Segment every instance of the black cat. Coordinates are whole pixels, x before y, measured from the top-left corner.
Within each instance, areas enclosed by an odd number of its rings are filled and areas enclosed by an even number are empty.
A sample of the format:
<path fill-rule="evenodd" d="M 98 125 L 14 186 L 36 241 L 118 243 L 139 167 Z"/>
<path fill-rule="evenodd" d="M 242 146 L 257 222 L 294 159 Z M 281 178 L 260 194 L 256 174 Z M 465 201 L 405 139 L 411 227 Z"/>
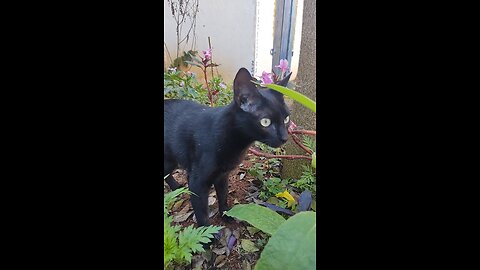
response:
<path fill-rule="evenodd" d="M 287 141 L 287 128 L 289 124 L 289 112 L 281 93 L 268 89 L 258 89 L 256 85 L 251 82 L 252 78 L 250 74 L 245 68 L 240 68 L 234 80 L 234 99 L 228 106 L 212 108 L 191 101 L 170 99 L 164 101 L 164 176 L 169 174 L 165 180 L 172 190 L 181 187 L 170 174 L 179 166 L 187 171 L 189 189 L 197 195 L 191 195 L 191 201 L 197 221 L 199 226 L 208 226 L 208 196 L 210 188 L 214 185 L 217 195 L 220 214 L 229 209 L 227 204 L 228 184 L 228 175 L 240 162 L 248 148 L 254 141 L 260 141 L 272 147 L 279 147 Z M 286 86 L 290 77 L 291 73 L 277 84 Z"/>

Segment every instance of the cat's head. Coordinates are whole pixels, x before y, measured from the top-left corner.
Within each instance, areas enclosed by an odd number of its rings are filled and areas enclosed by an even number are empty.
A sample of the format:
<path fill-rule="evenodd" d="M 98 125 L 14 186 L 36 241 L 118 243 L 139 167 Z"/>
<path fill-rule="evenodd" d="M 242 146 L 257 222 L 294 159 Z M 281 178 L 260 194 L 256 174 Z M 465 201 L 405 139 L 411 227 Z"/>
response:
<path fill-rule="evenodd" d="M 234 104 L 240 112 L 238 116 L 243 126 L 248 128 L 248 130 L 243 131 L 255 140 L 262 142 L 272 147 L 279 147 L 287 141 L 288 137 L 287 129 L 290 124 L 289 119 L 290 112 L 284 101 L 283 94 L 267 88 L 263 88 L 251 82 L 252 77 L 246 68 L 241 68 L 236 75 L 233 86 L 234 92 Z M 291 73 L 281 81 L 276 84 L 286 86 L 289 80 Z"/>

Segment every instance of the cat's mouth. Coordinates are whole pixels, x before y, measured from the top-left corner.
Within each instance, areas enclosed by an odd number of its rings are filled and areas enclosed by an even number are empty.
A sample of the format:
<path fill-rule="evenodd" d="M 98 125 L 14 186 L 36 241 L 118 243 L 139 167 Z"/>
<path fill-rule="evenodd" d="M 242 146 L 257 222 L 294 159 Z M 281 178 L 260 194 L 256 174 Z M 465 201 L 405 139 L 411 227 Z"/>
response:
<path fill-rule="evenodd" d="M 274 141 L 269 140 L 265 141 L 262 142 L 264 143 L 271 147 L 276 148 L 277 148 L 281 146 L 287 142 L 287 140 L 280 140 L 278 139 Z"/>

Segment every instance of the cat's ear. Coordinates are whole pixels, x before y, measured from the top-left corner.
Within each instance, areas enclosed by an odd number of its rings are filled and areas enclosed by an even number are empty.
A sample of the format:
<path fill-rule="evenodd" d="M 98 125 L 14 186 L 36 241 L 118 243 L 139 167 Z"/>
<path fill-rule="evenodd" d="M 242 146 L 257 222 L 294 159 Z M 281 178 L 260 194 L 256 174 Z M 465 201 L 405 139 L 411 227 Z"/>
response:
<path fill-rule="evenodd" d="M 291 71 L 287 76 L 280 81 L 275 84 L 286 87 L 289 81 L 290 77 L 292 73 Z M 277 99 L 283 100 L 283 94 L 279 92 L 273 90 L 269 90 L 277 97 Z"/>
<path fill-rule="evenodd" d="M 291 71 L 286 77 L 285 75 L 285 78 L 275 84 L 280 85 L 286 87 L 289 81 L 290 77 L 292 73 Z"/>
<path fill-rule="evenodd" d="M 240 107 L 243 111 L 250 112 L 254 111 L 260 103 L 261 96 L 254 84 L 250 81 L 253 79 L 251 75 L 247 69 L 241 68 L 237 73 L 233 83 L 234 95 L 234 100 L 236 105 Z"/>

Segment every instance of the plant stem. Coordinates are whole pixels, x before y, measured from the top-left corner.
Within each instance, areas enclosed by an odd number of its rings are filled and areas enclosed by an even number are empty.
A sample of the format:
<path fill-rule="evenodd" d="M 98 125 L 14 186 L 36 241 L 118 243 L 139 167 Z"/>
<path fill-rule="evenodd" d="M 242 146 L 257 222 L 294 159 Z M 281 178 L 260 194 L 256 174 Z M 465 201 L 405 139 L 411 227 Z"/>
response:
<path fill-rule="evenodd" d="M 208 37 L 208 40 L 210 52 L 212 52 L 210 37 Z M 214 69 L 213 65 L 211 66 L 212 78 L 214 77 Z M 211 58 L 210 60 L 212 64 L 213 62 L 213 53 L 211 53 Z"/>
<path fill-rule="evenodd" d="M 293 141 L 301 148 L 308 153 L 311 154 L 314 152 L 302 144 L 300 140 L 295 134 L 291 134 Z"/>
<path fill-rule="evenodd" d="M 204 68 L 203 66 L 202 70 L 204 74 L 204 78 L 206 83 L 206 85 L 208 92 L 208 96 L 210 103 L 211 107 L 215 106 L 214 105 L 214 104 L 211 91 L 208 83 L 207 74 L 207 68 L 204 64 Z"/>

